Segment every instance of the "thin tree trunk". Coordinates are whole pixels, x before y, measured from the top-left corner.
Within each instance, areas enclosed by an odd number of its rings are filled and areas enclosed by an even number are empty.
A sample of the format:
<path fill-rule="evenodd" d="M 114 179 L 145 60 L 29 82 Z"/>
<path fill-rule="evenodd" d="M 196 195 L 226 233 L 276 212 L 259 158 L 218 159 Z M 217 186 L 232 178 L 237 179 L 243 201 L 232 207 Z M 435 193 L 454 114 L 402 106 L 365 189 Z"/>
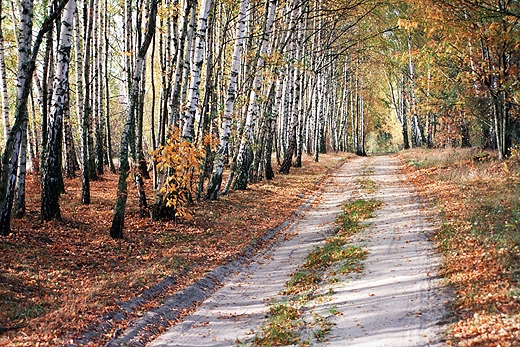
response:
<path fill-rule="evenodd" d="M 231 121 L 236 95 L 237 84 L 239 72 L 242 51 L 243 49 L 245 32 L 246 28 L 245 23 L 248 4 L 248 0 L 241 0 L 238 19 L 238 25 L 236 35 L 234 50 L 232 58 L 232 65 L 229 78 L 226 103 L 221 128 L 219 149 L 216 155 L 216 161 L 213 170 L 212 177 L 207 190 L 205 198 L 213 200 L 217 199 L 222 181 L 222 177 L 224 160 L 228 153 L 229 140 L 231 129 Z"/>
<path fill-rule="evenodd" d="M 20 219 L 25 215 L 26 206 L 25 201 L 25 189 L 26 169 L 27 147 L 27 125 L 28 119 L 24 122 L 27 123 L 22 126 L 22 138 L 20 148 L 19 162 L 17 175 L 16 188 L 13 210 L 14 217 Z"/>
<path fill-rule="evenodd" d="M 72 127 L 70 123 L 70 111 L 69 92 L 67 92 L 65 106 L 63 112 L 63 128 L 65 144 L 65 172 L 67 178 L 72 178 L 76 177 L 76 172 L 79 168 L 76 153 L 72 131 Z"/>
<path fill-rule="evenodd" d="M 63 115 L 68 99 L 67 95 L 69 90 L 69 70 L 73 17 L 76 8 L 76 4 L 75 0 L 69 0 L 65 7 L 62 19 L 59 45 L 57 57 L 56 74 L 54 79 L 52 105 L 52 110 L 49 118 L 46 151 L 43 156 L 42 172 L 41 216 L 43 220 L 61 219 L 59 203 L 59 197 L 62 190 L 59 185 L 62 180 L 61 162 L 63 125 Z"/>
<path fill-rule="evenodd" d="M 197 34 L 195 38 L 193 61 L 191 65 L 191 77 L 189 89 L 187 110 L 184 117 L 182 132 L 182 137 L 188 141 L 192 141 L 194 137 L 194 122 L 197 110 L 200 93 L 201 68 L 204 60 L 204 55 L 206 32 L 209 10 L 211 6 L 211 0 L 203 0 L 200 10 L 197 29 Z"/>
<path fill-rule="evenodd" d="M 106 151 L 109 169 L 110 172 L 115 173 L 116 171 L 113 160 L 112 141 L 111 127 L 110 118 L 110 105 L 109 64 L 109 52 L 110 46 L 108 32 L 108 26 L 109 18 L 107 14 L 108 0 L 104 0 L 104 28 L 103 32 L 104 38 L 104 51 L 105 55 L 104 62 L 104 72 L 105 94 L 105 117 L 106 139 Z"/>
<path fill-rule="evenodd" d="M 2 23 L 3 25 L 2 14 L 2 3 L 0 3 L 0 91 L 2 102 L 2 116 L 4 123 L 4 139 L 7 140 L 9 134 L 10 128 L 8 96 L 7 81 L 5 60 L 5 56 L 4 41 Z"/>
<path fill-rule="evenodd" d="M 132 91 L 131 95 L 129 108 L 124 127 L 121 139 L 120 154 L 120 173 L 118 183 L 116 204 L 114 210 L 114 214 L 110 231 L 111 238 L 123 238 L 124 219 L 128 192 L 126 182 L 130 168 L 128 156 L 128 152 L 135 123 L 135 112 L 138 101 L 140 88 L 140 79 L 141 79 L 147 51 L 155 31 L 158 0 L 151 0 L 150 8 L 148 16 L 148 22 L 144 40 L 137 54 L 136 67 L 134 71 Z"/>
<path fill-rule="evenodd" d="M 266 106 L 267 122 L 267 135 L 264 156 L 264 177 L 268 180 L 272 180 L 274 177 L 274 171 L 272 167 L 272 156 L 273 150 L 274 134 L 276 130 L 276 121 L 277 117 L 276 113 L 273 113 L 273 107 L 275 102 L 275 98 L 276 90 L 275 83 L 273 82 L 270 89 L 267 107 Z"/>
<path fill-rule="evenodd" d="M 90 50 L 92 30 L 94 0 L 90 0 L 88 6 L 86 0 L 84 4 L 84 22 L 86 35 L 84 41 L 84 57 L 83 62 L 82 85 L 84 89 L 83 109 L 81 111 L 82 117 L 81 122 L 82 126 L 82 130 L 81 134 L 82 138 L 82 162 L 83 166 L 82 181 L 82 204 L 90 204 L 90 182 L 92 174 L 91 173 L 92 170 L 90 156 L 92 155 L 89 144 L 89 135 L 91 126 L 90 121 L 91 116 L 90 83 Z"/>
<path fill-rule="evenodd" d="M 93 85 L 94 93 L 94 126 L 95 148 L 95 161 L 96 173 L 103 176 L 104 170 L 104 146 L 105 140 L 103 123 L 104 125 L 103 104 L 103 71 L 101 61 L 102 50 L 101 37 L 101 28 L 103 27 L 102 18 L 100 14 L 99 8 L 101 1 L 100 1 L 95 5 L 94 18 L 94 24 L 93 47 L 95 72 L 93 77 L 94 79 Z"/>

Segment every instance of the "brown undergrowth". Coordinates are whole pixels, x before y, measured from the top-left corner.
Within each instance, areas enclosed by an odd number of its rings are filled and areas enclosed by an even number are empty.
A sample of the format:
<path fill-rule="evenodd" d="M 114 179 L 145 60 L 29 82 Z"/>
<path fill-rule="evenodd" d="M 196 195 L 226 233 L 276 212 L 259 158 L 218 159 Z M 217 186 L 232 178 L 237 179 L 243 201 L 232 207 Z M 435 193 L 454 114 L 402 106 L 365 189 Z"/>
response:
<path fill-rule="evenodd" d="M 494 153 L 480 151 L 476 149 L 445 149 L 441 150 L 412 150 L 401 153 L 409 179 L 419 187 L 426 198 L 434 198 L 442 219 L 441 227 L 435 238 L 444 257 L 442 273 L 454 290 L 455 296 L 452 306 L 453 320 L 447 333 L 449 344 L 460 346 L 520 346 L 520 159 L 516 154 L 504 162 L 496 160 Z"/>
<path fill-rule="evenodd" d="M 81 204 L 81 184 L 79 179 L 65 181 L 66 192 L 60 199 L 62 220 L 44 223 L 39 220 L 39 183 L 35 176 L 29 176 L 27 184 L 27 217 L 12 222 L 12 234 L 0 240 L 0 346 L 52 346 L 64 343 L 63 337 L 77 334 L 99 320 L 100 316 L 116 308 L 118 303 L 134 297 L 166 276 L 178 275 L 177 285 L 168 293 L 139 307 L 133 314 L 137 316 L 158 305 L 169 294 L 197 280 L 205 273 L 240 252 L 249 242 L 285 220 L 313 192 L 326 176 L 327 170 L 335 167 L 348 156 L 321 155 L 320 163 L 314 163 L 311 157 L 304 158 L 303 168 L 292 168 L 290 175 L 277 175 L 274 180 L 251 184 L 247 190 L 233 192 L 216 200 L 193 205 L 194 217 L 190 222 L 156 222 L 140 217 L 135 192 L 131 191 L 125 223 L 125 239 L 121 241 L 110 239 L 109 232 L 117 185 L 117 175 L 106 174 L 100 179 L 91 183 L 92 203 L 87 206 Z M 101 345 L 113 335 L 112 330 L 93 345 Z M 148 202 L 152 201 L 153 195 L 148 191 Z"/>

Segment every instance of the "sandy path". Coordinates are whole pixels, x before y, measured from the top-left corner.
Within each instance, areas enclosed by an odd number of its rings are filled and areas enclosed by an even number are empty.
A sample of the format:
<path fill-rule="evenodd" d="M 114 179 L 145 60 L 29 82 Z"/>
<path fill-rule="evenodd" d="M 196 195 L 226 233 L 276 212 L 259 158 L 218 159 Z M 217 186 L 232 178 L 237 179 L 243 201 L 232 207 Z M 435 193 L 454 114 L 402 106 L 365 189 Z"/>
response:
<path fill-rule="evenodd" d="M 433 254 L 424 232 L 429 233 L 432 227 L 411 191 L 397 176 L 397 159 L 386 157 L 356 158 L 343 165 L 325 185 L 317 204 L 300 219 L 288 228 L 274 245 L 256 256 L 253 262 L 208 299 L 194 312 L 154 341 L 148 346 L 236 346 L 238 341 L 247 341 L 265 320 L 269 302 L 283 287 L 289 276 L 303 260 L 310 249 L 324 240 L 331 229 L 343 203 L 359 195 L 366 195 L 356 180 L 366 168 L 373 170 L 372 179 L 378 181 L 379 189 L 371 196 L 385 203 L 371 222 L 375 225 L 367 230 L 357 241 L 368 248 L 365 273 L 334 287 L 335 294 L 326 302 L 317 305 L 313 310 L 325 315 L 333 305 L 342 315 L 328 315 L 335 325 L 323 345 L 340 346 L 427 346 L 437 341 L 439 336 L 436 325 L 443 313 L 439 286 L 432 280 L 438 260 Z"/>

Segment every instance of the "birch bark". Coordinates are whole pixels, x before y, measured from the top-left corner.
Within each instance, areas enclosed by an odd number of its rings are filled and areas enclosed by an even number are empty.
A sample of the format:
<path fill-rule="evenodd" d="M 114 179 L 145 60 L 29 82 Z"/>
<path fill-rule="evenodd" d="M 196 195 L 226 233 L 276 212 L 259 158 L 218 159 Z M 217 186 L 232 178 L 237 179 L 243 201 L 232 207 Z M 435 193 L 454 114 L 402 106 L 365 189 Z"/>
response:
<path fill-rule="evenodd" d="M 191 67 L 191 78 L 189 88 L 187 101 L 188 103 L 186 113 L 185 112 L 182 133 L 182 137 L 188 141 L 192 141 L 194 137 L 194 122 L 198 106 L 200 94 L 201 69 L 204 61 L 204 56 L 206 32 L 209 12 L 211 5 L 211 0 L 204 0 L 201 5 L 195 40 L 193 60 Z"/>
<path fill-rule="evenodd" d="M 249 0 L 241 0 L 238 19 L 238 26 L 236 34 L 234 50 L 232 58 L 232 65 L 229 77 L 227 96 L 221 127 L 219 148 L 216 159 L 211 180 L 206 193 L 206 199 L 216 200 L 221 186 L 224 160 L 228 153 L 228 149 L 231 125 L 231 122 L 236 95 L 241 56 L 244 44 L 244 39 L 246 28 L 245 22 Z"/>
<path fill-rule="evenodd" d="M 51 103 L 51 111 L 48 122 L 48 133 L 46 151 L 43 156 L 42 172 L 41 216 L 43 220 L 61 219 L 59 203 L 59 197 L 62 190 L 59 184 L 62 182 L 61 157 L 62 150 L 63 116 L 68 100 L 67 96 L 69 89 L 69 70 L 73 17 L 76 8 L 76 4 L 75 0 L 69 0 L 63 12 L 57 56 L 56 73 L 54 78 L 53 87 L 54 92 Z"/>
<path fill-rule="evenodd" d="M 4 122 L 4 139 L 6 140 L 8 137 L 10 129 L 9 111 L 8 98 L 7 79 L 6 72 L 4 42 L 2 24 L 2 5 L 0 2 L 0 91 L 2 103 L 2 114 Z"/>

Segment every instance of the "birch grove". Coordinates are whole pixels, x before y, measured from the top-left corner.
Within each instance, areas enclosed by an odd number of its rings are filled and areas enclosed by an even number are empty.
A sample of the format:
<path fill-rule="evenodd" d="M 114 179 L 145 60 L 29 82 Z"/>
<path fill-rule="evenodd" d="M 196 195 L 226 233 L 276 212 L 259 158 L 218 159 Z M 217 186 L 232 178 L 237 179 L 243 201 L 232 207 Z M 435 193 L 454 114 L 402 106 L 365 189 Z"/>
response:
<path fill-rule="evenodd" d="M 387 3 L 378 1 L 246 0 L 225 1 L 209 0 L 127 0 L 115 3 L 104 0 L 56 0 L 46 5 L 21 0 L 18 7 L 2 4 L 0 26 L 0 94 L 2 106 L 2 170 L 0 178 L 0 218 L 3 234 L 11 232 L 10 218 L 24 216 L 26 168 L 41 179 L 41 219 L 60 219 L 59 201 L 72 180 L 81 180 L 82 191 L 81 204 L 91 204 L 91 183 L 117 173 L 119 181 L 112 194 L 116 201 L 111 237 L 122 238 L 129 177 L 135 184 L 139 214 L 155 218 L 177 218 L 165 196 L 165 183 L 176 179 L 170 170 L 158 167 L 153 153 L 167 145 L 177 133 L 197 151 L 204 149 L 204 160 L 190 168 L 178 182 L 190 182 L 183 200 L 192 205 L 195 198 L 215 199 L 226 193 L 247 189 L 250 184 L 290 172 L 303 165 L 307 155 L 316 161 L 327 151 L 346 151 L 361 155 L 413 147 L 460 146 L 477 145 L 496 150 L 501 159 L 511 153 L 520 140 L 518 114 L 518 3 L 494 2 L 476 12 L 477 0 L 462 3 L 426 1 L 422 4 L 406 1 Z M 465 40 L 459 40 L 456 31 L 442 31 L 444 22 L 451 21 Z M 450 62 L 456 56 L 458 65 Z"/>

